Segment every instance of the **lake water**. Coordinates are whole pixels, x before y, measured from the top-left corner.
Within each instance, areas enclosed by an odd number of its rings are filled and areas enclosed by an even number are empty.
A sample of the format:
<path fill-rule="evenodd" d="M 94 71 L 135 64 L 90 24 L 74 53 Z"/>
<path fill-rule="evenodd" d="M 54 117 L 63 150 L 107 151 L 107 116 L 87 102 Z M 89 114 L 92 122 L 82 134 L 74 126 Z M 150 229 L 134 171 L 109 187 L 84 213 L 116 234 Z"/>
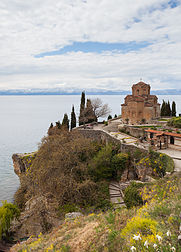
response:
<path fill-rule="evenodd" d="M 68 113 L 70 116 L 72 104 L 74 104 L 76 113 L 78 116 L 80 103 L 80 96 L 76 95 L 62 95 L 58 96 L 0 96 L 0 200 L 7 200 L 11 202 L 13 200 L 13 196 L 19 185 L 19 179 L 14 173 L 12 161 L 11 157 L 13 153 L 20 153 L 36 151 L 38 143 L 40 143 L 42 137 L 46 135 L 47 130 L 51 122 L 62 121 L 64 113 Z M 103 95 L 99 96 L 87 96 L 87 98 L 93 98 L 100 97 L 103 102 L 108 104 L 112 111 L 111 114 L 120 114 L 120 104 L 123 103 L 125 96 L 115 95 Z M 163 99 L 171 101 L 169 102 L 175 101 L 177 106 L 177 112 L 181 114 L 181 96 L 158 96 L 160 104 Z"/>

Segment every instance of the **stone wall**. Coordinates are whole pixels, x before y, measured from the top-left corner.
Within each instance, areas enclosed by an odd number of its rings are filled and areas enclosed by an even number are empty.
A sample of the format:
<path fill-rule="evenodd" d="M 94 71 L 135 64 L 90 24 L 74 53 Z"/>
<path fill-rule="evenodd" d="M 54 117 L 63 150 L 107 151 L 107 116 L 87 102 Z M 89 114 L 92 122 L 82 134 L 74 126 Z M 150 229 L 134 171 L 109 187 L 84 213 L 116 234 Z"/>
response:
<path fill-rule="evenodd" d="M 125 132 L 126 132 L 132 136 L 136 137 L 137 138 L 142 137 L 146 137 L 147 135 L 143 128 L 137 128 L 133 126 L 125 125 L 121 127 L 118 128 L 121 129 L 125 130 Z"/>
<path fill-rule="evenodd" d="M 144 152 L 147 153 L 147 150 L 143 149 L 143 148 L 132 145 L 128 145 L 123 143 L 121 143 L 121 141 L 110 135 L 106 132 L 101 130 L 85 129 L 77 129 L 81 135 L 82 135 L 86 138 L 90 138 L 96 141 L 100 141 L 100 140 L 106 143 L 108 143 L 119 144 L 122 152 L 133 152 L 139 149 Z"/>

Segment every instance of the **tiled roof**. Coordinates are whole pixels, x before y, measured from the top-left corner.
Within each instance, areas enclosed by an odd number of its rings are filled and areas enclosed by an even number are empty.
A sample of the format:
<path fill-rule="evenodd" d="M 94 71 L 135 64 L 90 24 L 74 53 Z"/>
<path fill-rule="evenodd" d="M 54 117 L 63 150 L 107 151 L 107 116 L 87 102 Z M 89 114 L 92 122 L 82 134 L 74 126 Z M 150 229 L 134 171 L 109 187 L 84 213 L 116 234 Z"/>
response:
<path fill-rule="evenodd" d="M 143 85 L 141 86 L 150 85 L 145 83 L 141 81 L 133 85 Z"/>
<path fill-rule="evenodd" d="M 169 132 L 164 131 L 150 130 L 152 129 L 148 130 L 150 129 L 144 131 L 152 133 L 154 133 L 159 135 L 162 134 L 170 136 L 178 137 L 181 138 L 181 134 Z"/>

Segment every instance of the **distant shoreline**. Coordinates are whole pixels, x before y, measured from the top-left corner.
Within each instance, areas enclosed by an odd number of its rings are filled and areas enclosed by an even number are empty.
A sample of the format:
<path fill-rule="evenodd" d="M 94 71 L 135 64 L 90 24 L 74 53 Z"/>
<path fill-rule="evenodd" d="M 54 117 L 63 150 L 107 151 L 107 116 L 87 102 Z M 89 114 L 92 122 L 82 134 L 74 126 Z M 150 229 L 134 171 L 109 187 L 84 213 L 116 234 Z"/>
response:
<path fill-rule="evenodd" d="M 70 95 L 81 95 L 81 92 L 69 93 L 64 93 L 50 92 L 44 93 L 34 92 L 30 93 L 22 92 L 1 92 L 0 90 L 0 96 L 49 96 L 53 95 L 51 96 Z M 87 95 L 128 95 L 132 93 L 129 91 L 124 91 L 122 92 L 90 92 L 86 92 Z M 170 91 L 172 92 L 166 91 L 153 91 L 152 90 L 151 95 L 181 95 L 181 90 L 177 91 Z"/>

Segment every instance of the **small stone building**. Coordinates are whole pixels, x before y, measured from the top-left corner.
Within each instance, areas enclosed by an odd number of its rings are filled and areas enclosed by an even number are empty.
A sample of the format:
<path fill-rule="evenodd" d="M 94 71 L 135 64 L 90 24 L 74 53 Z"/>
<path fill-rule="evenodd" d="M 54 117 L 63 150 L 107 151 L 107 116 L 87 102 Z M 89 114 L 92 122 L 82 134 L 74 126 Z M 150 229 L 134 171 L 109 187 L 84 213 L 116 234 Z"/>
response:
<path fill-rule="evenodd" d="M 147 140 L 153 148 L 158 149 L 165 149 L 169 148 L 177 150 L 181 150 L 181 134 L 179 133 L 164 131 L 162 131 L 149 129 L 144 131 L 147 133 Z"/>
<path fill-rule="evenodd" d="M 160 117 L 160 105 L 158 102 L 158 97 L 154 95 L 150 95 L 150 85 L 143 82 L 137 82 L 139 83 L 133 85 L 132 88 L 132 95 L 127 95 L 125 98 L 125 103 L 121 105 L 122 107 L 122 119 L 124 123 L 135 124 L 146 123 L 150 123 L 152 120 Z"/>

